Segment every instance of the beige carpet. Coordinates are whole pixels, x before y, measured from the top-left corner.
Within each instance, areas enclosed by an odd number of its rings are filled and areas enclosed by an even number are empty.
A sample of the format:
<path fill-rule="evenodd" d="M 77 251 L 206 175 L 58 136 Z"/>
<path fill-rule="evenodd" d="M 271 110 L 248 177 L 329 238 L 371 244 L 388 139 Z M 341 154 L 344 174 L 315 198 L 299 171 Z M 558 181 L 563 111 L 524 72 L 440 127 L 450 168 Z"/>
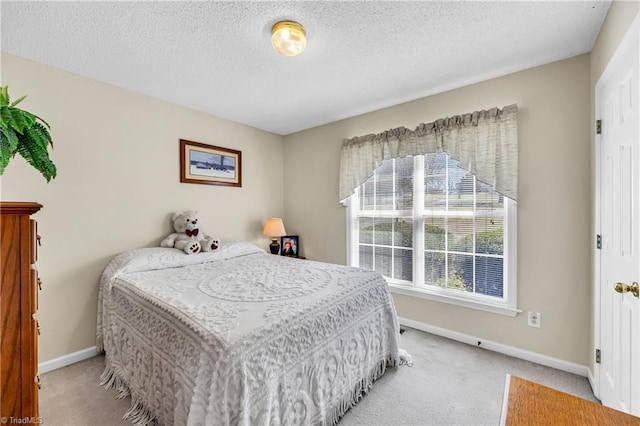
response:
<path fill-rule="evenodd" d="M 585 378 L 443 338 L 409 328 L 402 336 L 402 346 L 413 356 L 414 366 L 388 370 L 365 397 L 342 418 L 340 426 L 359 425 L 497 425 L 499 421 L 505 378 L 508 373 L 584 398 L 596 401 Z M 106 391 L 97 384 L 103 368 L 103 357 L 99 356 L 43 375 L 40 397 L 40 411 L 44 424 L 70 426 L 131 424 L 120 419 L 129 406 L 129 399 L 117 400 L 115 390 Z"/>

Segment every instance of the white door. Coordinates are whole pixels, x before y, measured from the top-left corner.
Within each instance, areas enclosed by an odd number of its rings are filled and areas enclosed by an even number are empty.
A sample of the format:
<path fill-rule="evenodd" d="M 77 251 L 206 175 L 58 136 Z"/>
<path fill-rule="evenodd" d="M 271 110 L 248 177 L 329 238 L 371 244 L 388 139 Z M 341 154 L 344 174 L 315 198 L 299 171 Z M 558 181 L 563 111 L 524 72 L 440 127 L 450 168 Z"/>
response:
<path fill-rule="evenodd" d="M 599 287 L 601 364 L 599 377 L 600 399 L 605 405 L 640 417 L 640 298 L 633 292 L 634 284 L 640 282 L 640 211 L 639 207 L 640 191 L 640 157 L 639 60 L 639 39 L 638 32 L 633 25 L 631 40 L 627 37 L 604 74 L 596 92 L 598 108 L 602 124 L 598 161 L 600 170 L 599 188 L 600 232 L 602 240 Z"/>

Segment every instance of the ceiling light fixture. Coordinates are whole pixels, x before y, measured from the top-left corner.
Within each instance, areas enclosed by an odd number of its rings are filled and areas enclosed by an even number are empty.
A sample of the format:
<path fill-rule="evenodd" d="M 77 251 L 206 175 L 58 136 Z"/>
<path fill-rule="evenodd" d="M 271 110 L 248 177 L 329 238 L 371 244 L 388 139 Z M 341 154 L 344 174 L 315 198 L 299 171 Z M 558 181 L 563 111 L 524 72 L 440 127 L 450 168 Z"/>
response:
<path fill-rule="evenodd" d="M 306 31 L 302 25 L 293 21 L 280 21 L 273 25 L 271 41 L 274 48 L 278 53 L 288 57 L 293 57 L 299 55 L 306 48 Z"/>

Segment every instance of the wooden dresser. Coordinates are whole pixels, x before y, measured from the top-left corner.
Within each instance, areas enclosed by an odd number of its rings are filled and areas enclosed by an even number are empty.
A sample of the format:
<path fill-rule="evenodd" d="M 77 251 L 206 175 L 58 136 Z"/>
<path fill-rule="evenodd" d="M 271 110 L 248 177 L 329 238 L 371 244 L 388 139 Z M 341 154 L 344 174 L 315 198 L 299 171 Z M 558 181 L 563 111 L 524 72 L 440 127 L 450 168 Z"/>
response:
<path fill-rule="evenodd" d="M 40 282 L 35 264 L 39 239 L 36 221 L 30 218 L 43 207 L 39 203 L 16 202 L 0 202 L 0 351 L 0 417 L 8 419 L 12 418 L 22 420 L 20 423 L 38 423 L 38 391 L 39 385 L 38 366 L 38 344 L 39 325 L 36 318 L 38 289 Z"/>

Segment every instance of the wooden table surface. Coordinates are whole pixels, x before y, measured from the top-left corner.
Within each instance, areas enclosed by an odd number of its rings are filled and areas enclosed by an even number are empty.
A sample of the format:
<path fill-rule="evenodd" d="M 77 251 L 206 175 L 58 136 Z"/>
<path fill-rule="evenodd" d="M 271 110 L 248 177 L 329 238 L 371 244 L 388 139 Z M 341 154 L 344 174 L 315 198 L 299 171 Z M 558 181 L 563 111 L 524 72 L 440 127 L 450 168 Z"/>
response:
<path fill-rule="evenodd" d="M 507 374 L 500 424 L 509 426 L 534 425 L 596 425 L 600 426 L 611 425 L 621 426 L 626 425 L 640 426 L 640 418 L 624 413 L 578 397 L 513 376 Z"/>

